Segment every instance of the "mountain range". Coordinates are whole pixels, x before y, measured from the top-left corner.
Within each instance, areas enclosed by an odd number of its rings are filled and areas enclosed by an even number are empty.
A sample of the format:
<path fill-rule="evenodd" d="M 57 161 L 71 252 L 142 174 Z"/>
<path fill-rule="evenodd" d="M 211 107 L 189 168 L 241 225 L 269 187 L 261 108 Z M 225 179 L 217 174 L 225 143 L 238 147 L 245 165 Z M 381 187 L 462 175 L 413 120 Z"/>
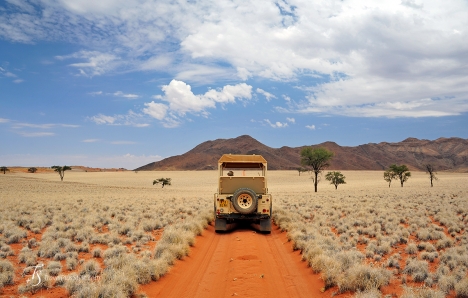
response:
<path fill-rule="evenodd" d="M 405 164 L 412 170 L 425 170 L 425 164 L 431 164 L 438 171 L 468 172 L 468 139 L 453 138 L 442 138 L 431 140 L 408 138 L 403 141 L 395 143 L 382 142 L 378 143 L 370 143 L 352 147 L 339 145 L 334 142 L 327 142 L 309 146 L 314 148 L 323 147 L 333 152 L 334 156 L 328 169 L 333 170 L 385 170 L 392 164 Z M 265 145 L 248 135 L 243 135 L 235 138 L 207 141 L 200 144 L 184 154 L 170 157 L 139 167 L 135 171 L 156 170 L 211 170 L 217 168 L 217 162 L 221 155 L 229 153 L 234 154 L 253 154 L 262 155 L 268 162 L 268 170 L 293 170 L 301 167 L 300 158 L 300 151 L 307 146 L 272 148 Z"/>

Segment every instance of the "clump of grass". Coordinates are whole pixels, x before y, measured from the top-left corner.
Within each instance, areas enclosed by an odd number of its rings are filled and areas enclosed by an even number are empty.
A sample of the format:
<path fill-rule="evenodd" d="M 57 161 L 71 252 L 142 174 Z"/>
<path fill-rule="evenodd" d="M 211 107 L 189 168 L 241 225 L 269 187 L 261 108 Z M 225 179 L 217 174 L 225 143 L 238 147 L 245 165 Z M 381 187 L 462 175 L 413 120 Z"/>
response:
<path fill-rule="evenodd" d="M 468 277 L 466 277 L 461 280 L 454 286 L 455 292 L 457 297 L 461 297 L 465 298 L 468 297 Z"/>
<path fill-rule="evenodd" d="M 27 247 L 23 247 L 20 252 L 18 258 L 19 263 L 24 263 L 28 266 L 31 266 L 36 264 L 37 256 L 35 252 L 29 248 Z"/>
<path fill-rule="evenodd" d="M 76 258 L 68 257 L 66 259 L 66 264 L 67 270 L 71 271 L 75 269 L 76 268 L 78 264 L 78 260 Z"/>
<path fill-rule="evenodd" d="M 50 276 L 56 276 L 61 272 L 62 268 L 61 263 L 57 261 L 52 261 L 50 262 L 49 262 L 46 268 Z"/>
<path fill-rule="evenodd" d="M 13 264 L 10 261 L 6 260 L 1 260 L 0 263 L 0 289 L 4 287 L 6 285 L 10 285 L 14 283 L 14 274 L 15 272 Z"/>
<path fill-rule="evenodd" d="M 51 279 L 49 275 L 47 274 L 46 270 L 41 270 L 36 272 L 36 275 L 32 276 L 30 280 L 25 284 L 20 285 L 18 288 L 18 292 L 21 294 L 27 293 L 28 292 L 33 294 L 43 289 L 48 289 L 52 287 Z"/>
<path fill-rule="evenodd" d="M 444 298 L 445 294 L 441 291 L 425 287 L 420 288 L 412 287 L 404 287 L 404 292 L 401 298 Z"/>
<path fill-rule="evenodd" d="M 403 271 L 405 273 L 411 275 L 411 276 L 415 282 L 422 282 L 428 277 L 429 273 L 428 264 L 426 261 L 422 261 L 415 259 L 411 259 L 407 260 L 406 265 Z"/>
<path fill-rule="evenodd" d="M 81 265 L 81 270 L 79 274 L 81 276 L 87 275 L 91 277 L 95 277 L 99 275 L 101 271 L 101 268 L 98 262 L 94 260 L 89 260 L 85 262 L 84 262 L 82 266 Z"/>
<path fill-rule="evenodd" d="M 50 240 L 42 240 L 37 254 L 39 257 L 46 258 L 51 258 L 53 257 L 58 253 L 62 251 L 56 241 Z"/>
<path fill-rule="evenodd" d="M 351 291 L 369 291 L 373 289 L 379 289 L 383 286 L 388 284 L 390 280 L 392 273 L 389 271 L 382 268 L 375 268 L 365 265 L 361 264 L 361 265 L 354 266 L 347 271 L 345 273 L 339 281 L 338 285 L 340 292 Z"/>
<path fill-rule="evenodd" d="M 7 240 L 7 244 L 19 243 L 21 240 L 22 239 L 27 237 L 27 232 L 23 230 L 23 229 L 16 226 L 8 226 L 8 228 L 6 228 L 4 232 L 4 236 Z"/>
<path fill-rule="evenodd" d="M 99 248 L 95 248 L 92 252 L 93 257 L 96 258 L 101 258 L 102 256 L 102 250 Z"/>
<path fill-rule="evenodd" d="M 416 254 L 418 250 L 418 248 L 416 244 L 414 243 L 409 243 L 405 249 L 405 252 L 408 254 Z"/>

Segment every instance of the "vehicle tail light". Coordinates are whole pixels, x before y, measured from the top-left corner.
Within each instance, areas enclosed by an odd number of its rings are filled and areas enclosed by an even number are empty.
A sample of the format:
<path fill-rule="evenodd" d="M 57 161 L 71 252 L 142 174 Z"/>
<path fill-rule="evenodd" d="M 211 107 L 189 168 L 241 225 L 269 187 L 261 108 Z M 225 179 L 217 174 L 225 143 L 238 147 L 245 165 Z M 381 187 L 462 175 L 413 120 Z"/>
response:
<path fill-rule="evenodd" d="M 269 199 L 269 198 L 267 198 L 266 200 L 268 203 Z"/>
<path fill-rule="evenodd" d="M 217 202 L 218 201 L 221 199 L 217 198 Z"/>
<path fill-rule="evenodd" d="M 265 209 L 263 209 L 263 213 L 266 213 L 268 211 Z"/>

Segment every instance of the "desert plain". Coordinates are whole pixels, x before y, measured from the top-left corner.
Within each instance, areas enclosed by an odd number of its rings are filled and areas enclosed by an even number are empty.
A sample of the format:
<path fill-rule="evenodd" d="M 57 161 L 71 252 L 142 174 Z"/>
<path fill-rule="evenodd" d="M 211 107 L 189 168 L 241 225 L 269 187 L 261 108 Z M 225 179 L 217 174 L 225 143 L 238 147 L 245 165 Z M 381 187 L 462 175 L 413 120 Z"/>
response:
<path fill-rule="evenodd" d="M 432 188 L 427 173 L 415 171 L 402 188 L 396 179 L 390 186 L 383 180 L 383 171 L 341 171 L 346 177 L 346 184 L 335 187 L 322 178 L 315 194 L 310 174 L 293 171 L 269 171 L 268 176 L 269 192 L 273 194 L 273 232 L 262 234 L 245 225 L 231 232 L 216 235 L 213 229 L 213 198 L 217 185 L 217 171 L 155 171 L 85 172 L 72 170 L 65 173 L 63 182 L 56 173 L 33 173 L 9 172 L 0 175 L 0 297 L 233 297 L 468 297 L 468 237 L 466 231 L 468 220 L 468 173 L 439 172 Z M 173 179 L 171 186 L 152 185 L 153 180 L 161 177 Z"/>

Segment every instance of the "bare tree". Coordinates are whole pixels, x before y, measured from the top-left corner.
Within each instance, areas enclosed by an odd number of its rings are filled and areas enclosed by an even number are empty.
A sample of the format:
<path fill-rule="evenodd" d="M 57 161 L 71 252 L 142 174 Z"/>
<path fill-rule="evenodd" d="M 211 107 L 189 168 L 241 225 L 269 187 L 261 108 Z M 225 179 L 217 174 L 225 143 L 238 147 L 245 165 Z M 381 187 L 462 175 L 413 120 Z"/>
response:
<path fill-rule="evenodd" d="M 426 164 L 425 167 L 426 167 L 426 171 L 429 175 L 430 180 L 431 184 L 431 187 L 433 187 L 433 180 L 438 180 L 437 176 L 436 178 L 436 173 L 433 166 L 430 164 Z"/>

